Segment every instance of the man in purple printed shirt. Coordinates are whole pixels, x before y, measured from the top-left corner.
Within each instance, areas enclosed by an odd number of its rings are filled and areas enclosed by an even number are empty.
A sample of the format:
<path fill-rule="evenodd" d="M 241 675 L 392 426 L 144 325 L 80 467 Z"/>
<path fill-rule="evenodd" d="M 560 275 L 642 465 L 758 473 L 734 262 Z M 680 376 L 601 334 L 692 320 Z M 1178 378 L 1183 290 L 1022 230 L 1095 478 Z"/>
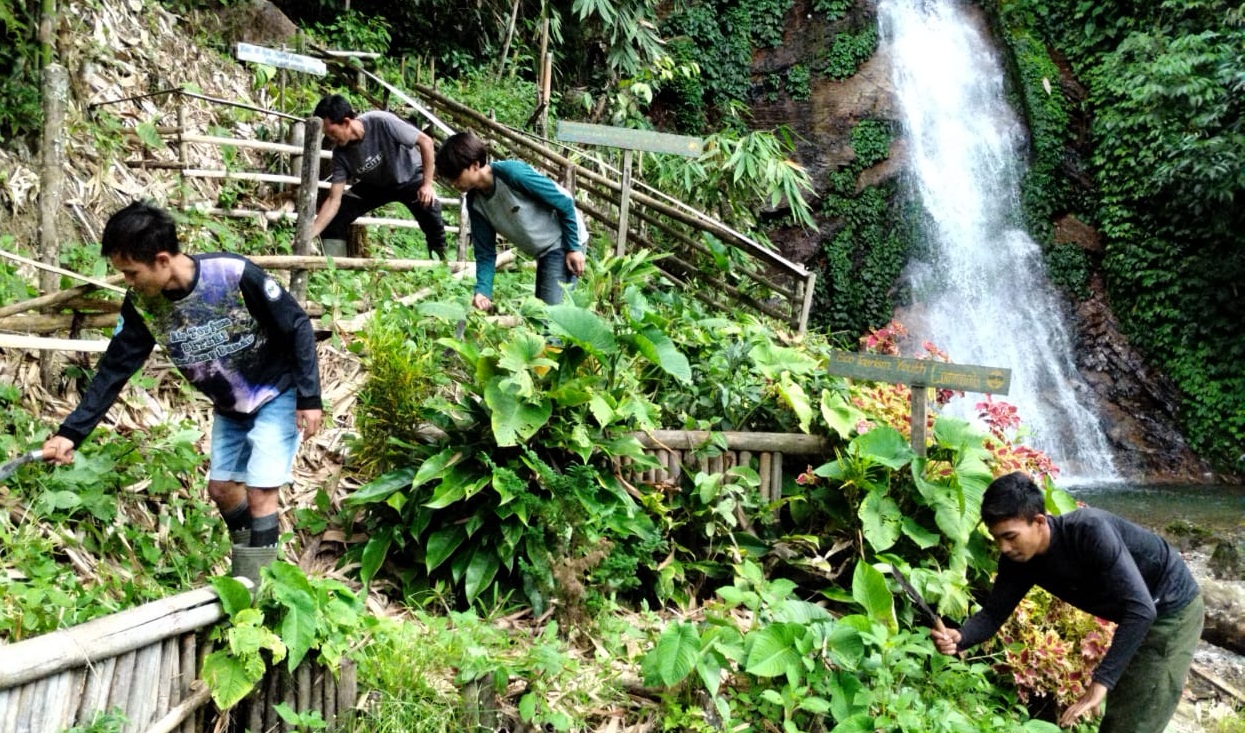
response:
<path fill-rule="evenodd" d="M 322 409 L 314 333 L 308 316 L 283 287 L 250 261 L 228 253 L 188 255 L 181 252 L 174 222 L 167 212 L 146 202 L 136 202 L 115 213 L 105 226 L 100 251 L 125 277 L 128 288 L 116 330 L 81 401 L 43 447 L 45 459 L 63 465 L 72 461 L 74 451 L 105 415 L 125 385 L 159 343 L 188 381 L 211 400 L 214 408 L 208 493 L 223 515 L 233 543 L 234 575 L 243 575 L 258 583 L 260 568 L 278 557 L 278 488 L 288 482 L 299 441 L 314 434 L 321 427 Z"/>

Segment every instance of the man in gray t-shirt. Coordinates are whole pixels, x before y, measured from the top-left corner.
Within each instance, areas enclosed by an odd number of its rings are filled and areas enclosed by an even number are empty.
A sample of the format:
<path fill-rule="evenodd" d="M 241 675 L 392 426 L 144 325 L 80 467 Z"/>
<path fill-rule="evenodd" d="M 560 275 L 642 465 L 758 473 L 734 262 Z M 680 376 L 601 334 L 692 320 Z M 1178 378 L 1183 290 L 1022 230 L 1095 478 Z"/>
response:
<path fill-rule="evenodd" d="M 323 234 L 322 243 L 326 255 L 345 256 L 349 225 L 361 216 L 387 203 L 400 202 L 408 208 L 424 232 L 430 255 L 444 258 L 445 246 L 444 223 L 434 189 L 433 143 L 430 137 L 390 112 L 374 110 L 357 115 L 346 98 L 335 94 L 321 100 L 312 114 L 323 119 L 324 136 L 334 144 L 329 194 L 320 206 L 313 224 L 312 237 Z"/>

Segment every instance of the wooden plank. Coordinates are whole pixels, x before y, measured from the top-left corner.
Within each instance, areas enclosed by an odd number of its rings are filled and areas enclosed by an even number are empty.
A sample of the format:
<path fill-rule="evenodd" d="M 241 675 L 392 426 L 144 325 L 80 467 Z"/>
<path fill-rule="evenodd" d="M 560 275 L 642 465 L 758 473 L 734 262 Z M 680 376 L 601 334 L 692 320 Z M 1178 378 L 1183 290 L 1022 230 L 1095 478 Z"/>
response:
<path fill-rule="evenodd" d="M 0 729 L 6 733 L 16 730 L 17 715 L 20 709 L 20 701 L 23 687 L 12 687 L 0 691 L 0 702 L 4 703 L 0 708 Z"/>
<path fill-rule="evenodd" d="M 560 141 L 644 151 L 679 155 L 687 157 L 699 157 L 703 151 L 703 142 L 700 138 L 652 131 L 560 120 L 555 138 Z"/>
<path fill-rule="evenodd" d="M 759 454 L 759 465 L 758 474 L 760 481 L 760 493 L 768 501 L 772 500 L 771 484 L 772 474 L 772 452 L 764 451 Z"/>
<path fill-rule="evenodd" d="M 128 703 L 137 652 L 131 651 L 117 657 L 117 662 L 111 682 L 108 699 L 104 709 L 109 710 L 116 707 L 126 711 Z"/>
<path fill-rule="evenodd" d="M 755 433 L 726 431 L 719 434 L 725 437 L 728 449 L 756 452 L 777 451 L 794 455 L 825 455 L 833 444 L 826 437 L 801 434 L 775 433 Z M 656 430 L 632 434 L 645 448 L 662 448 L 686 450 L 699 448 L 709 442 L 712 434 L 708 431 Z"/>
<path fill-rule="evenodd" d="M 183 730 L 187 721 L 193 720 L 195 713 L 211 700 L 210 690 L 204 683 L 198 683 L 195 688 L 187 698 L 171 709 L 148 728 L 144 733 L 171 733 L 181 726 Z"/>
<path fill-rule="evenodd" d="M 353 660 L 343 658 L 340 663 L 337 685 L 337 698 L 336 711 L 337 715 L 345 715 L 354 708 L 357 695 L 356 665 Z"/>
<path fill-rule="evenodd" d="M 1011 369 L 965 364 L 956 364 L 931 360 L 904 358 L 880 354 L 866 354 L 841 351 L 833 351 L 829 353 L 828 370 L 831 374 L 859 380 L 918 385 L 980 393 L 1007 394 L 1010 386 Z"/>
<path fill-rule="evenodd" d="M 161 665 L 160 657 L 164 642 L 160 641 L 146 646 L 136 651 L 135 666 L 131 682 L 129 702 L 124 709 L 127 716 L 127 729 L 137 733 L 146 729 L 158 716 L 154 715 L 158 688 L 162 683 L 159 676 Z"/>
<path fill-rule="evenodd" d="M 297 698 L 297 712 L 304 713 L 311 711 L 311 665 L 308 661 L 304 660 L 297 669 L 296 692 Z"/>
<path fill-rule="evenodd" d="M 117 660 L 114 656 L 87 667 L 87 681 L 78 708 L 78 720 L 88 724 L 97 713 L 105 711 Z"/>
<path fill-rule="evenodd" d="M 15 730 L 19 733 L 32 733 L 36 730 L 34 726 L 42 715 L 43 703 L 46 696 L 49 679 L 44 678 L 23 686 Z"/>
<path fill-rule="evenodd" d="M 191 694 L 191 686 L 197 677 L 197 636 L 193 633 L 183 633 L 179 640 L 179 652 L 177 681 L 179 705 L 183 702 L 188 700 Z M 196 724 L 200 722 L 201 713 L 196 710 L 193 714 L 187 717 L 182 725 L 181 733 L 194 733 L 197 729 Z"/>
<path fill-rule="evenodd" d="M 180 700 L 180 682 L 177 675 L 177 669 L 179 660 L 178 637 L 171 637 L 164 640 L 161 646 L 159 672 L 157 679 L 156 702 L 153 713 L 155 719 L 161 718 L 167 714 L 173 705 L 175 700 Z"/>

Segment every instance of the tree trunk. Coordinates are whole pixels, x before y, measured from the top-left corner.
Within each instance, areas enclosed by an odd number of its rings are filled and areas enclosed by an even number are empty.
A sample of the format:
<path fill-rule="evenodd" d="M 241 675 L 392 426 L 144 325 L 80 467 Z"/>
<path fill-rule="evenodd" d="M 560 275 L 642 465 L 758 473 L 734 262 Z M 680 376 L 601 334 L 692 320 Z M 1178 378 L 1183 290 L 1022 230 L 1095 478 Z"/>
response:
<path fill-rule="evenodd" d="M 64 151 L 62 129 L 69 88 L 67 70 L 59 64 L 49 64 L 43 69 L 42 78 L 43 109 L 44 119 L 41 150 L 41 177 L 39 203 L 38 249 L 42 263 L 54 266 L 59 264 L 59 241 L 57 231 L 57 220 L 61 209 L 64 174 Z M 54 375 L 54 356 L 48 351 L 40 356 L 40 379 L 45 388 L 51 387 Z M 59 276 L 52 272 L 44 271 L 40 273 L 40 289 L 44 294 L 58 289 Z"/>

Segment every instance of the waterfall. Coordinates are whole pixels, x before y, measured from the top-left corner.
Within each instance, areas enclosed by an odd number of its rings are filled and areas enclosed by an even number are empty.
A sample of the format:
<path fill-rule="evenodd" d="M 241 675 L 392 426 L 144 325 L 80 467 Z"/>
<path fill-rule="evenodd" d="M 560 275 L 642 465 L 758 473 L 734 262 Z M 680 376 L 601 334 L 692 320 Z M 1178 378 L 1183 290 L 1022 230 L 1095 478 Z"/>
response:
<path fill-rule="evenodd" d="M 956 0 L 882 0 L 878 8 L 882 46 L 890 50 L 896 96 L 908 147 L 910 176 L 924 209 L 925 254 L 915 257 L 907 273 L 914 304 L 902 319 L 910 334 L 943 348 L 954 362 L 1011 368 L 1010 394 L 999 398 L 1016 406 L 1029 432 L 1022 442 L 1046 452 L 1061 469 L 1062 481 L 1107 481 L 1117 479 L 1108 444 L 1094 409 L 1095 396 L 1076 371 L 1060 298 L 1046 276 L 1039 245 L 1024 231 L 1018 196 L 1026 141 L 1023 125 L 1006 103 L 1003 68 L 992 47 Z M 954 399 L 943 411 L 971 418 L 983 394 Z"/>

